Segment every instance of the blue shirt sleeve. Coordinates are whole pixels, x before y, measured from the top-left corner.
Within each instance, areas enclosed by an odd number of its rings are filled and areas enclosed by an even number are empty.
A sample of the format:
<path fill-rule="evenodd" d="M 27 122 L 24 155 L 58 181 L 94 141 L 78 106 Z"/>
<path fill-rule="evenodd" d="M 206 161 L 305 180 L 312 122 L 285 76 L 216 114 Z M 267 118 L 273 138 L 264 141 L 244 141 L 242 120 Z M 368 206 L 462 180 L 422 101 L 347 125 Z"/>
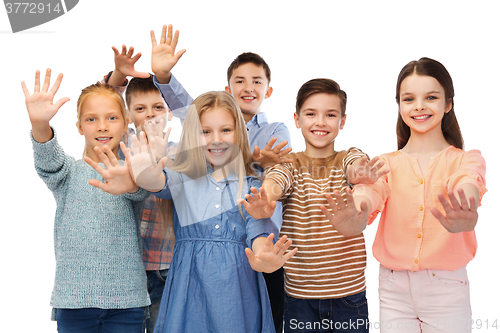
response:
<path fill-rule="evenodd" d="M 164 99 L 173 115 L 181 120 L 182 126 L 189 107 L 192 103 L 193 99 L 176 78 L 172 73 L 170 82 L 167 84 L 160 84 L 156 76 L 153 76 L 153 81 L 155 85 L 159 90 L 163 98 Z"/>

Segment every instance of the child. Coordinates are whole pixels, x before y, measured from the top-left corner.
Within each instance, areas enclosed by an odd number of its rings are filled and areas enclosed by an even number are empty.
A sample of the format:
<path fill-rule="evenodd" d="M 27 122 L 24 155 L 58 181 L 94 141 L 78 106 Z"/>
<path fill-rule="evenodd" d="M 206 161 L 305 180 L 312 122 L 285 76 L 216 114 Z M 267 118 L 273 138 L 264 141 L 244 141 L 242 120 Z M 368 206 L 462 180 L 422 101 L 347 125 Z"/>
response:
<path fill-rule="evenodd" d="M 35 168 L 54 195 L 57 203 L 54 230 L 56 262 L 55 282 L 51 302 L 53 309 L 53 320 L 57 320 L 58 332 L 88 332 L 98 330 L 109 332 L 141 332 L 146 313 L 145 309 L 150 303 L 146 286 L 146 277 L 141 258 L 139 226 L 138 221 L 142 204 L 148 193 L 135 185 L 126 167 L 117 162 L 117 151 L 123 134 L 127 127 L 127 116 L 122 98 L 112 87 L 98 83 L 83 89 L 77 103 L 78 119 L 76 124 L 79 132 L 85 137 L 85 162 L 65 155 L 49 122 L 59 109 L 70 98 L 63 98 L 53 105 L 53 98 L 63 78 L 61 73 L 49 92 L 51 72 L 48 68 L 43 86 L 40 92 L 40 71 L 36 72 L 34 93 L 30 94 L 24 82 L 22 84 L 32 128 Z M 87 163 L 101 169 L 106 184 L 94 179 L 98 174 Z M 103 150 L 107 155 L 106 170 L 96 164 L 104 155 Z M 99 185 L 111 193 L 126 193 L 118 196 L 96 190 L 92 185 Z"/>
<path fill-rule="evenodd" d="M 277 143 L 286 143 L 273 147 L 280 149 L 291 144 L 291 137 L 288 129 L 284 123 L 280 122 L 269 123 L 265 114 L 261 110 L 263 101 L 271 96 L 274 89 L 270 86 L 271 74 L 269 66 L 260 55 L 248 52 L 239 55 L 230 65 L 227 71 L 228 84 L 225 88 L 237 101 L 243 115 L 246 124 L 255 170 L 260 177 L 264 171 L 259 165 L 262 161 L 263 155 L 259 153 L 265 149 L 271 139 L 275 138 Z M 170 108 L 176 109 L 191 105 L 192 99 L 188 93 L 171 72 L 172 69 L 185 51 L 184 49 L 175 54 L 175 47 L 178 36 L 178 30 L 173 36 L 171 24 L 169 25 L 167 34 L 167 26 L 162 27 L 161 44 L 166 42 L 166 47 L 157 48 L 156 59 L 153 53 L 152 69 L 155 74 L 154 81 Z M 277 332 L 282 332 L 284 294 L 283 283 L 283 270 L 280 269 L 271 274 L 264 274 L 269 293 L 275 326 Z M 282 223 L 281 203 L 278 202 L 272 220 L 279 231 Z M 153 30 L 151 34 L 154 48 L 157 45 Z M 174 48 L 168 48 L 172 41 Z M 285 152 L 289 152 L 292 148 L 288 148 Z"/>
<path fill-rule="evenodd" d="M 381 332 L 395 330 L 399 332 L 471 332 L 471 312 L 468 280 L 465 266 L 475 256 L 477 245 L 474 229 L 478 218 L 477 207 L 485 191 L 485 161 L 478 150 L 464 151 L 462 135 L 454 111 L 454 90 L 452 80 L 447 70 L 441 63 L 426 57 L 406 64 L 399 74 L 395 96 L 399 107 L 397 127 L 398 151 L 380 156 L 391 172 L 372 185 L 360 185 L 355 188 L 355 198 L 367 202 L 372 221 L 378 213 L 382 212 L 373 247 L 373 254 L 381 264 L 379 280 Z"/>
<path fill-rule="evenodd" d="M 328 79 L 314 79 L 305 83 L 298 92 L 294 117 L 297 128 L 301 129 L 306 145 L 306 151 L 288 155 L 293 159 L 293 163 L 279 164 L 266 170 L 260 195 L 256 189 L 251 190 L 254 196 L 246 195 L 248 202 L 242 202 L 249 213 L 255 217 L 270 215 L 275 200 L 283 200 L 283 224 L 281 232 L 287 234 L 301 250 L 285 264 L 285 332 L 306 332 L 315 331 L 332 332 L 341 328 L 346 332 L 367 332 L 368 312 L 365 290 L 366 253 L 362 229 L 353 229 L 343 223 L 332 225 L 320 209 L 327 203 L 326 197 L 334 190 L 348 196 L 350 184 L 375 181 L 383 172 L 379 172 L 381 165 L 376 157 L 368 163 L 366 155 L 355 147 L 345 151 L 334 151 L 335 139 L 345 124 L 346 94 L 335 81 Z"/>
<path fill-rule="evenodd" d="M 158 165 L 152 163 L 145 140 L 145 134 L 141 133 L 141 143 L 133 136 L 133 155 L 122 145 L 137 184 L 152 191 L 160 198 L 172 199 L 176 240 L 173 258 L 167 280 L 154 332 L 275 332 L 265 285 L 262 274 L 255 271 L 271 272 L 282 266 L 297 250 L 283 254 L 292 242 L 283 237 L 273 246 L 272 241 L 276 228 L 269 219 L 256 220 L 249 216 L 243 208 L 236 204 L 237 199 L 251 187 L 260 184 L 249 164 L 251 156 L 243 118 L 234 98 L 226 92 L 209 92 L 198 97 L 189 109 L 186 119 L 189 126 L 184 127 L 176 156 L 172 166 L 163 170 L 164 158 Z M 154 137 L 148 135 L 150 147 L 154 152 Z M 253 249 L 245 249 L 248 240 Z"/>
<path fill-rule="evenodd" d="M 166 278 L 172 257 L 175 239 L 174 235 L 171 215 L 168 211 L 168 205 L 166 201 L 157 199 L 151 194 L 145 201 L 141 217 L 141 237 L 143 248 L 143 261 L 146 269 L 148 285 L 148 291 L 151 299 L 150 316 L 146 321 L 146 332 L 152 333 L 158 313 Z M 130 118 L 130 122 L 139 132 L 147 121 L 167 117 L 169 122 L 173 116 L 172 112 L 167 106 L 149 73 L 137 72 L 134 67 L 141 54 L 133 55 L 134 51 L 133 46 L 128 49 L 123 44 L 121 53 L 113 46 L 115 69 L 104 80 L 121 92 L 125 91 L 125 99 Z M 173 109 L 174 114 L 183 123 L 188 108 Z M 134 129 L 129 128 L 128 137 L 137 133 Z M 128 83 L 127 76 L 134 76 Z M 123 154 L 119 150 L 119 156 L 124 158 Z M 152 52 L 155 56 L 155 46 Z M 123 141 L 128 142 L 125 136 Z M 160 44 L 156 48 L 164 46 Z M 170 147 L 169 151 L 174 150 Z"/>

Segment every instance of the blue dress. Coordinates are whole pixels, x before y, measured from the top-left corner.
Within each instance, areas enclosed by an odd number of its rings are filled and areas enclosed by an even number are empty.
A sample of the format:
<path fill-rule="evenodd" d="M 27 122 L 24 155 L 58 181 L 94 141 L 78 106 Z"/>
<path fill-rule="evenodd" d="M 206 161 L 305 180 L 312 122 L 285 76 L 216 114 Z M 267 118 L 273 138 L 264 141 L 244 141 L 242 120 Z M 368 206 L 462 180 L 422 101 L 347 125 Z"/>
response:
<path fill-rule="evenodd" d="M 250 266 L 244 250 L 255 238 L 278 232 L 270 219 L 255 220 L 242 208 L 244 220 L 236 203 L 238 195 L 238 178 L 233 174 L 218 182 L 210 176 L 211 168 L 207 166 L 207 175 L 197 179 L 192 179 L 183 174 L 166 169 L 167 183 L 163 190 L 154 194 L 160 198 L 173 200 L 173 217 L 176 240 L 173 257 L 167 279 L 154 332 L 275 332 L 266 286 L 262 274 L 253 270 Z M 244 180 L 243 194 L 249 193 L 249 187 L 259 188 L 261 181 L 248 175 Z"/>

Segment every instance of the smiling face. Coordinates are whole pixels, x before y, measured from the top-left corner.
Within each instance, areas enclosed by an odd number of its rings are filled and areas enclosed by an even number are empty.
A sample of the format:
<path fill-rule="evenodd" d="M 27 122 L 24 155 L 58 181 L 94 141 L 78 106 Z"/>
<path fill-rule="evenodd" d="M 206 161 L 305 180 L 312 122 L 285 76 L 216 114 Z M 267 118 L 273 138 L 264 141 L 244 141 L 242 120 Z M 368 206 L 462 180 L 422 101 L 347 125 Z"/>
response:
<path fill-rule="evenodd" d="M 170 121 L 171 117 L 171 114 L 161 95 L 158 91 L 151 91 L 147 92 L 138 92 L 133 94 L 130 98 L 130 102 L 128 106 L 130 114 L 130 120 L 132 124 L 132 121 L 137 129 L 147 121 L 159 116 L 164 115 L 168 111 L 169 115 L 168 116 Z"/>
<path fill-rule="evenodd" d="M 103 94 L 95 94 L 88 97 L 82 104 L 80 118 L 77 125 L 80 134 L 84 135 L 87 148 L 87 156 L 96 162 L 101 162 L 94 150 L 94 147 L 98 146 L 102 149 L 106 145 L 111 149 L 116 157 L 120 141 L 127 127 L 127 119 L 125 119 L 119 103 L 115 100 Z"/>
<path fill-rule="evenodd" d="M 404 122 L 410 129 L 411 135 L 430 134 L 438 137 L 442 136 L 441 124 L 444 114 L 449 112 L 452 107 L 452 101 L 446 99 L 444 89 L 438 81 L 433 77 L 414 74 L 407 77 L 401 82 L 399 111 Z"/>
<path fill-rule="evenodd" d="M 235 139 L 235 121 L 231 113 L 221 108 L 215 107 L 204 112 L 200 118 L 202 132 L 200 140 L 206 159 L 214 168 L 223 166 L 230 162 L 233 154 Z"/>
<path fill-rule="evenodd" d="M 270 97 L 273 91 L 269 84 L 264 68 L 253 63 L 245 63 L 234 69 L 229 80 L 229 85 L 224 89 L 228 92 L 236 99 L 246 122 L 250 121 L 254 115 L 260 113 L 261 105 L 266 98 Z"/>
<path fill-rule="evenodd" d="M 325 93 L 318 93 L 312 95 L 305 100 L 300 109 L 299 114 L 295 113 L 294 115 L 296 126 L 301 129 L 306 145 L 305 153 L 309 156 L 318 158 L 331 156 L 334 151 L 334 141 L 340 130 L 344 127 L 346 116 L 342 116 L 341 107 L 341 100 L 339 96 Z"/>

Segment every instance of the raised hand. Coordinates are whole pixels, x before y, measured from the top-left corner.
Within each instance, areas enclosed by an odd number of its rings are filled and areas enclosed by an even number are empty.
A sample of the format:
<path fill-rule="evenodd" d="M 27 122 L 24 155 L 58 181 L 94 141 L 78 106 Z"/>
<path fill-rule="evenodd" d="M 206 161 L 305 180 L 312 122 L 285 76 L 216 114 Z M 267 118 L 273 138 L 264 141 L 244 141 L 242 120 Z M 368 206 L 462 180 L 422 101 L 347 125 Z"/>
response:
<path fill-rule="evenodd" d="M 377 156 L 368 162 L 368 156 L 363 156 L 356 165 L 349 165 L 347 169 L 348 179 L 351 184 L 372 184 L 376 182 L 380 177 L 388 173 L 389 169 L 380 170 L 385 163 L 382 161 L 379 162 L 379 157 Z"/>
<path fill-rule="evenodd" d="M 184 49 L 176 53 L 175 50 L 178 42 L 179 32 L 177 29 L 173 35 L 173 29 L 172 25 L 168 25 L 168 33 L 167 30 L 167 25 L 163 25 L 162 32 L 159 45 L 157 43 L 153 29 L 151 32 L 152 54 L 152 70 L 158 79 L 159 83 L 166 84 L 170 82 L 172 68 L 174 67 L 180 58 L 186 51 Z"/>
<path fill-rule="evenodd" d="M 287 240 L 287 236 L 282 237 L 273 245 L 274 234 L 271 233 L 267 238 L 261 237 L 256 239 L 253 245 L 254 251 L 247 247 L 245 250 L 249 263 L 253 270 L 267 273 L 271 273 L 282 267 L 285 262 L 298 252 L 298 247 L 285 254 L 286 250 L 291 246 L 292 240 Z"/>
<path fill-rule="evenodd" d="M 276 164 L 287 163 L 293 163 L 293 159 L 288 158 L 284 158 L 284 156 L 291 152 L 293 148 L 282 149 L 289 143 L 286 140 L 278 144 L 273 148 L 274 144 L 277 140 L 276 136 L 270 140 L 262 150 L 257 146 L 256 146 L 252 155 L 253 162 L 258 165 L 263 169 L 270 167 Z"/>
<path fill-rule="evenodd" d="M 438 198 L 443 207 L 445 214 L 441 213 L 442 212 L 435 207 L 431 207 L 431 212 L 450 233 L 454 233 L 470 231 L 474 230 L 478 220 L 477 204 L 476 200 L 472 195 L 468 201 L 463 189 L 461 187 L 457 190 L 460 202 L 456 197 L 453 191 L 449 191 L 448 195 L 450 199 L 449 203 L 442 194 L 438 194 Z"/>
<path fill-rule="evenodd" d="M 131 150 L 127 148 L 123 142 L 120 142 L 121 149 L 125 156 L 128 169 L 137 185 L 152 192 L 160 191 L 165 185 L 166 179 L 163 173 L 166 158 L 161 159 L 158 163 L 155 160 L 153 151 L 150 146 L 152 146 L 154 150 L 154 138 L 150 138 L 149 142 L 149 146 L 144 132 L 140 132 L 140 142 L 134 134 L 131 138 Z M 132 149 L 133 156 L 131 153 Z"/>
<path fill-rule="evenodd" d="M 106 168 L 103 167 L 87 156 L 83 157 L 86 162 L 99 173 L 103 176 L 105 183 L 94 179 L 89 180 L 89 184 L 113 195 L 120 195 L 128 192 L 132 193 L 136 192 L 139 188 L 135 183 L 126 165 L 120 165 L 120 164 L 116 157 L 108 146 L 103 147 L 104 151 L 97 146 L 93 148 L 97 155 L 104 164 Z"/>
<path fill-rule="evenodd" d="M 41 143 L 49 141 L 52 137 L 52 131 L 49 124 L 50 121 L 58 111 L 63 104 L 70 100 L 68 97 L 60 98 L 54 105 L 53 100 L 59 88 L 64 74 L 59 74 L 52 88 L 49 90 L 51 74 L 51 69 L 47 69 L 46 72 L 44 82 L 42 87 L 40 90 L 40 71 L 36 70 L 35 78 L 34 93 L 30 94 L 25 82 L 23 80 L 21 84 L 25 97 L 25 101 L 30 121 L 32 125 L 32 131 L 33 137 L 36 141 Z"/>
<path fill-rule="evenodd" d="M 346 237 L 356 236 L 364 230 L 367 224 L 369 215 L 368 206 L 365 200 L 360 203 L 360 210 L 357 209 L 352 195 L 352 191 L 348 188 L 346 191 L 347 197 L 346 195 L 347 202 L 345 203 L 338 190 L 334 191 L 333 198 L 334 196 L 335 202 L 330 194 L 325 194 L 329 206 L 333 213 L 329 212 L 325 206 L 321 204 L 320 208 L 335 229 L 341 234 Z"/>
<path fill-rule="evenodd" d="M 122 45 L 121 53 L 113 45 L 115 68 L 114 73 L 119 72 L 123 76 L 127 76 L 143 78 L 149 78 L 150 74 L 145 72 L 139 72 L 135 70 L 135 64 L 139 59 L 141 57 L 141 53 L 137 53 L 134 57 L 133 54 L 135 49 L 131 46 L 128 51 L 126 45 Z"/>
<path fill-rule="evenodd" d="M 243 205 L 248 214 L 257 219 L 269 218 L 273 215 L 276 205 L 276 201 L 269 202 L 266 191 L 262 186 L 259 193 L 256 188 L 252 187 L 251 186 L 250 190 L 252 194 L 246 194 L 245 197 L 246 200 L 242 199 L 238 199 L 237 202 Z"/>

